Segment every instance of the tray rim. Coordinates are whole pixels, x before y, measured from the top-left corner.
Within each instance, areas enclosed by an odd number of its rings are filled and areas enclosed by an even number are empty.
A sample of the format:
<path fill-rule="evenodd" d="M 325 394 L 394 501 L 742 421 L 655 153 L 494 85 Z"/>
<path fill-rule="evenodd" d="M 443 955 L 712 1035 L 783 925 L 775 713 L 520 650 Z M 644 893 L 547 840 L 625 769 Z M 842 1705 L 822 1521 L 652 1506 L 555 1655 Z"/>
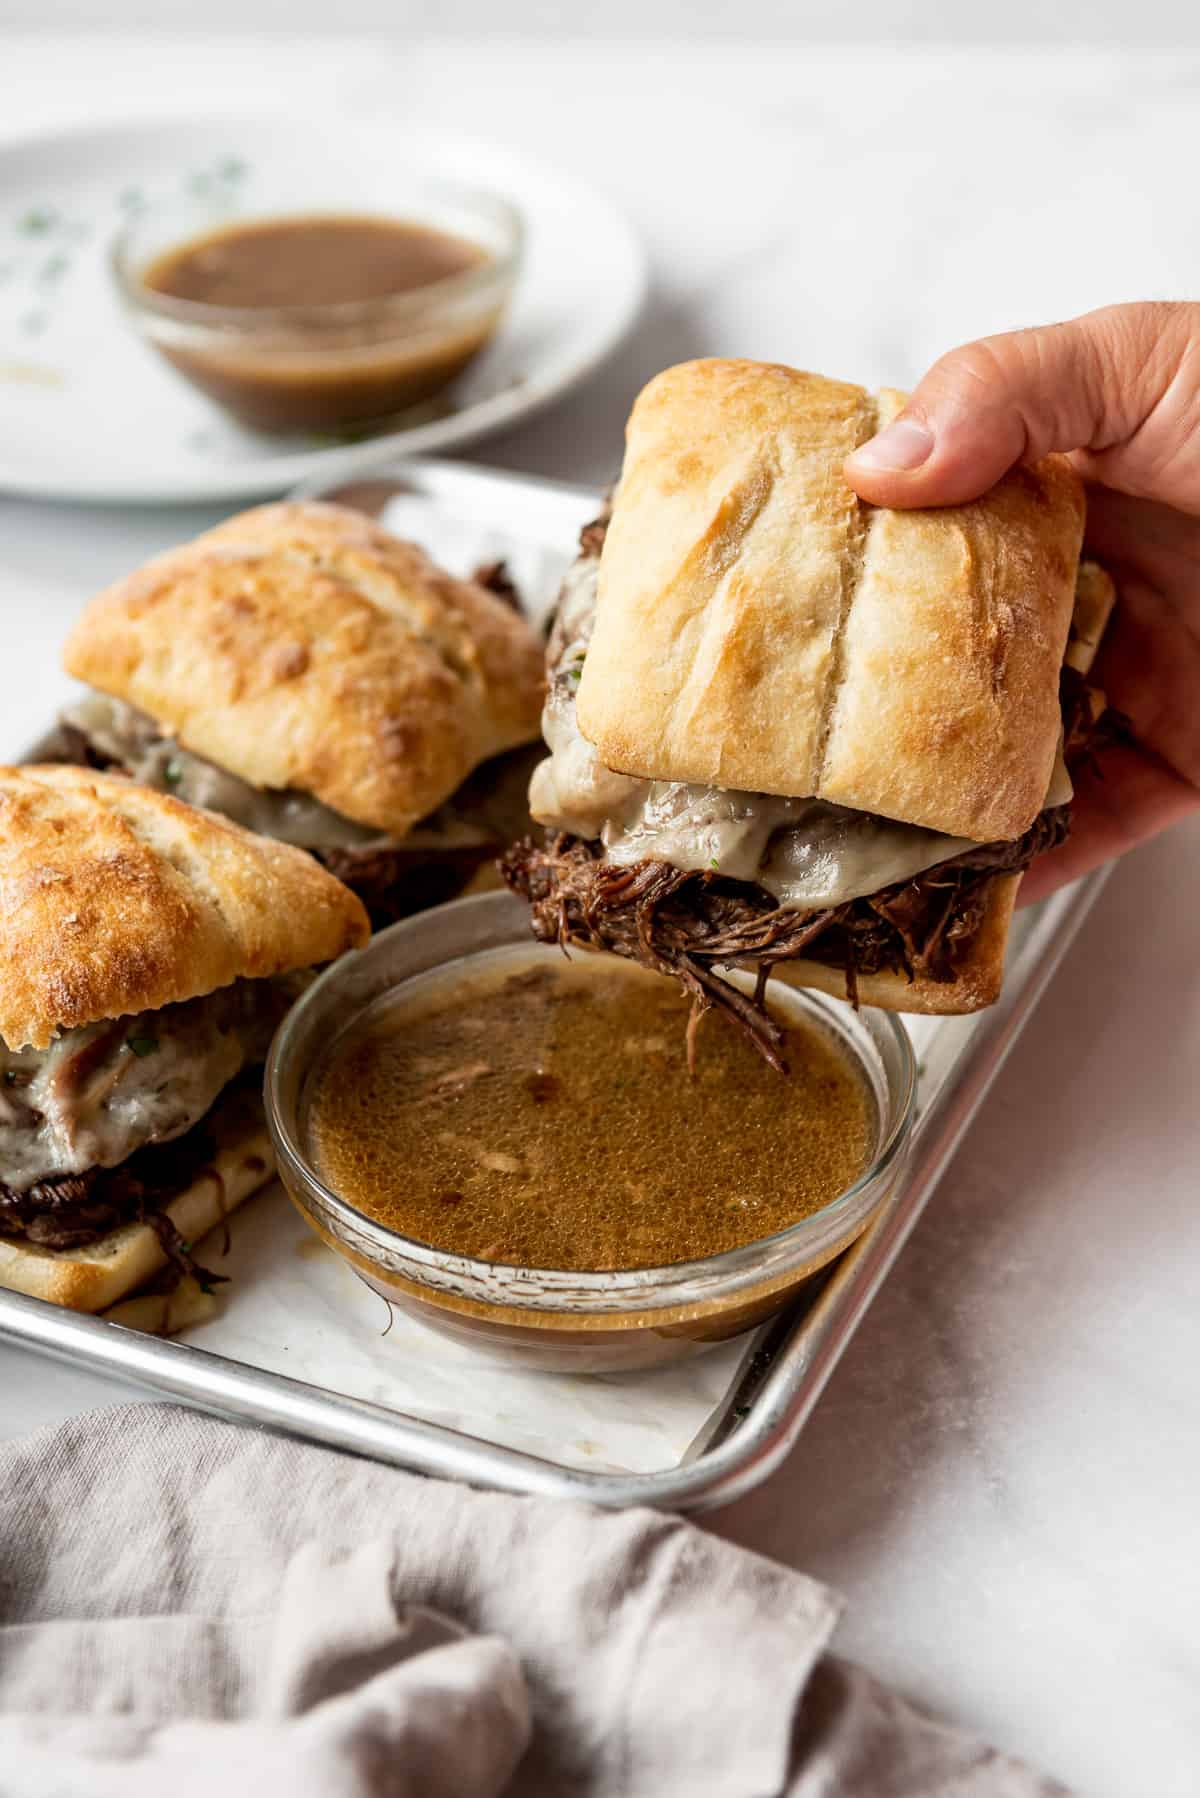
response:
<path fill-rule="evenodd" d="M 400 1467 L 504 1491 L 587 1501 L 614 1509 L 642 1504 L 696 1515 L 733 1502 L 763 1482 L 790 1453 L 830 1376 L 922 1213 L 976 1111 L 1106 881 L 1104 867 L 1043 901 L 1010 969 L 999 1001 L 986 1013 L 914 1129 L 908 1169 L 869 1227 L 840 1260 L 814 1302 L 748 1333 L 736 1377 L 677 1465 L 646 1473 L 615 1473 L 568 1466 L 376 1403 L 352 1397 L 176 1340 L 148 1337 L 107 1320 L 68 1312 L 37 1299 L 0 1289 L 0 1339 L 69 1363 L 80 1363 L 215 1414 L 291 1434 Z M 448 498 L 481 485 L 509 485 L 581 506 L 600 503 L 595 488 L 434 459 L 389 457 L 356 466 L 354 477 L 401 474 Z M 316 497 L 331 485 L 311 481 L 292 497 Z"/>

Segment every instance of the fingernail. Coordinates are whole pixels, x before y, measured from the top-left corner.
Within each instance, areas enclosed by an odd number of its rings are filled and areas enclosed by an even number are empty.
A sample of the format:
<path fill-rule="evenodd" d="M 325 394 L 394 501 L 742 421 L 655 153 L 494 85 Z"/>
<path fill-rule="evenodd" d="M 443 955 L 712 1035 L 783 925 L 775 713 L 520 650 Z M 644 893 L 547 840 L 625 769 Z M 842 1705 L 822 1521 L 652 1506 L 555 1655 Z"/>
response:
<path fill-rule="evenodd" d="M 865 468 L 890 471 L 911 471 L 926 463 L 933 449 L 934 434 L 924 425 L 915 420 L 902 418 L 893 422 L 881 432 L 854 451 L 850 460 Z"/>

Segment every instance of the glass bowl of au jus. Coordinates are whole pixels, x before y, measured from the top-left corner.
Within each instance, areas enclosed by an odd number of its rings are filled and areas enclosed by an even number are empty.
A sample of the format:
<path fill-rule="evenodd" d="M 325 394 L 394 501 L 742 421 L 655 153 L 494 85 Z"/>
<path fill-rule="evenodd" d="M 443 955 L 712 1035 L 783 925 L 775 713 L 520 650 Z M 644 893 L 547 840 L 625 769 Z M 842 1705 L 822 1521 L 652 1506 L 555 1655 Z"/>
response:
<path fill-rule="evenodd" d="M 386 184 L 386 205 L 373 195 L 369 210 L 336 180 L 298 196 L 281 188 L 276 206 L 267 192 L 247 198 L 236 185 L 215 183 L 140 204 L 111 244 L 110 263 L 119 297 L 141 336 L 185 379 L 251 430 L 267 434 L 355 434 L 432 415 L 463 371 L 481 354 L 500 326 L 520 272 L 524 230 L 519 212 L 502 197 L 438 178 L 399 174 Z"/>
<path fill-rule="evenodd" d="M 902 1173 L 912 1127 L 916 1079 L 914 1051 L 900 1019 L 770 981 L 767 989 L 789 1071 L 780 1073 L 724 1015 L 704 1015 L 689 1044 L 689 1003 L 674 980 L 605 954 L 578 953 L 531 942 L 527 906 L 510 894 L 488 892 L 403 920 L 321 974 L 290 1013 L 273 1043 L 266 1076 L 267 1115 L 283 1184 L 313 1229 L 374 1291 L 421 1322 L 503 1361 L 559 1371 L 612 1371 L 674 1361 L 753 1327 L 787 1304 L 866 1228 Z"/>

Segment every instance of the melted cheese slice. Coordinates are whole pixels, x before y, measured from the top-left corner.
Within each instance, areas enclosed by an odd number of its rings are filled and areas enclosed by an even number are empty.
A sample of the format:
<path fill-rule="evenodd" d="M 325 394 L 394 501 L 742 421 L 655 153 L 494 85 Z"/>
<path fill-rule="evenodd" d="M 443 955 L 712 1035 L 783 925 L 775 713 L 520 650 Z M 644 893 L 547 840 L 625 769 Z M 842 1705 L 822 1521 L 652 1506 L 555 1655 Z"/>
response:
<path fill-rule="evenodd" d="M 62 720 L 82 731 L 97 749 L 120 765 L 133 780 L 225 816 L 253 832 L 302 848 L 319 851 L 373 848 L 395 842 L 379 829 L 356 822 L 302 791 L 256 788 L 233 773 L 183 748 L 174 738 L 162 735 L 153 720 L 124 702 L 98 692 L 90 692 L 62 712 Z M 486 829 L 454 816 L 453 799 L 405 835 L 404 846 L 415 851 L 449 851 L 490 841 Z"/>
<path fill-rule="evenodd" d="M 622 864 L 649 857 L 664 859 L 681 869 L 713 869 L 729 877 L 761 884 L 783 906 L 794 909 L 819 909 L 884 888 L 973 847 L 973 843 L 813 800 L 796 800 L 655 784 L 649 790 L 638 821 L 630 830 L 606 829 L 603 836 L 609 859 Z"/>

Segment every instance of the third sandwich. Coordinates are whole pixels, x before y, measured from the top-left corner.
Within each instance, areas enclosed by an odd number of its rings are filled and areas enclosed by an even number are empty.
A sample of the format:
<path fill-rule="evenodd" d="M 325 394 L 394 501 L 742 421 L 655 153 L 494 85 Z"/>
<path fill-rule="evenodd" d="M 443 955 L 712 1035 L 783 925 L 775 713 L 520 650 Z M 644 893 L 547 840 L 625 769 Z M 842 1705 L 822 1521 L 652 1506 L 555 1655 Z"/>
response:
<path fill-rule="evenodd" d="M 1067 835 L 1072 788 L 1063 753 L 1083 744 L 1104 702 L 1083 681 L 1113 600 L 1103 571 L 1079 562 L 1085 504 L 1078 476 L 1062 457 L 1015 469 L 979 502 L 928 512 L 867 508 L 843 480 L 843 459 L 898 412 L 905 399 L 763 363 L 705 360 L 665 371 L 638 398 L 611 515 L 584 534 L 581 557 L 565 586 L 550 648 L 544 733 L 551 753 L 534 775 L 529 806 L 548 838 L 518 845 L 505 864 L 509 883 L 531 900 L 538 935 L 631 956 L 683 980 L 702 1008 L 715 1003 L 738 1017 L 772 1059 L 776 1033 L 761 1000 L 769 973 L 895 1010 L 969 1012 L 996 999 L 1018 879 L 1033 857 Z M 729 966 L 758 973 L 754 997 L 720 975 Z"/>
<path fill-rule="evenodd" d="M 305 970 L 366 942 L 369 931 L 362 903 L 309 856 L 114 775 L 61 766 L 0 767 L 0 1216 L 0 1284 L 81 1310 L 103 1310 L 171 1261 L 188 1265 L 188 1245 L 269 1178 L 272 1163 L 254 1074 Z"/>
<path fill-rule="evenodd" d="M 117 768 L 145 784 L 222 813 L 254 831 L 310 850 L 363 898 L 377 925 L 451 895 L 521 827 L 529 762 L 512 753 L 536 737 L 543 692 L 540 642 L 519 612 L 495 592 L 439 570 L 423 552 L 348 508 L 313 503 L 270 505 L 249 511 L 165 555 L 93 600 L 67 640 L 66 669 L 95 689 L 64 715 L 64 752 L 90 766 Z"/>

